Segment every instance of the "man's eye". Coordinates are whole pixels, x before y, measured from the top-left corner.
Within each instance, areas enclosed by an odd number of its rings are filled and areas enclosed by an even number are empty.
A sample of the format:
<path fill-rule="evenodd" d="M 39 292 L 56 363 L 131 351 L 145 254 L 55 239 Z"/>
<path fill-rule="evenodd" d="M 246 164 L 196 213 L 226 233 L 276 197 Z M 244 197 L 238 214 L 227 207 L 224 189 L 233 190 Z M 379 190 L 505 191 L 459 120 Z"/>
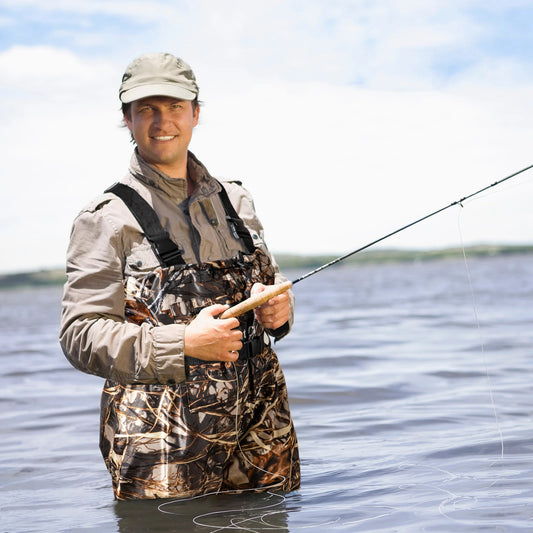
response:
<path fill-rule="evenodd" d="M 177 104 L 172 104 L 172 108 L 175 109 L 182 109 L 183 107 L 184 106 L 180 103 L 175 103 Z"/>

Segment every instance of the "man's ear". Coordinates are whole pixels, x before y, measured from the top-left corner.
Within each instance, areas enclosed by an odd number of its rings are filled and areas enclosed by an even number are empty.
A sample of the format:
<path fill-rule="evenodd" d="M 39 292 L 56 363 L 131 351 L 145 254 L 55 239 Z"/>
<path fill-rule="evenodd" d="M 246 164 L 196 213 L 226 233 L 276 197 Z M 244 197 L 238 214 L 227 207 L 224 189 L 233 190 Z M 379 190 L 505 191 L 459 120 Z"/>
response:
<path fill-rule="evenodd" d="M 123 117 L 125 125 L 127 126 L 130 132 L 132 132 L 132 126 L 131 121 L 127 114 L 124 114 Z"/>

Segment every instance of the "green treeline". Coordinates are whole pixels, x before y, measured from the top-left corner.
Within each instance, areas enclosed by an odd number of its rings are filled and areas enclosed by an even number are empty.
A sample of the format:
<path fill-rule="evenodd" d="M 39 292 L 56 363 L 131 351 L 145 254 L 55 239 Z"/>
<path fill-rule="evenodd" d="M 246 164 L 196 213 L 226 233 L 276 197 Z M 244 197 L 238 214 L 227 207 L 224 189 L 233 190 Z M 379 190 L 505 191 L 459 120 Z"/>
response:
<path fill-rule="evenodd" d="M 411 250 L 389 249 L 366 250 L 343 260 L 343 264 L 364 264 L 437 260 L 462 257 L 463 253 L 463 248 L 456 247 L 433 250 Z M 519 254 L 533 254 L 533 245 L 477 245 L 464 248 L 467 257 L 486 257 Z M 276 259 L 282 270 L 292 268 L 298 269 L 303 268 L 314 269 L 335 259 L 340 256 L 326 255 L 308 256 L 298 255 L 276 254 Z"/>
<path fill-rule="evenodd" d="M 343 261 L 343 264 L 362 264 L 438 260 L 462 257 L 463 249 L 458 247 L 433 250 L 401 250 L 387 249 L 367 250 L 352 256 Z M 67 280 L 63 269 L 49 269 L 30 272 L 25 272 L 0 275 L 0 289 L 27 287 L 61 285 Z M 276 254 L 276 259 L 281 269 L 305 269 L 312 270 L 335 259 L 341 255 L 300 255 Z M 519 254 L 533 254 L 533 245 L 478 245 L 465 248 L 466 257 L 486 257 Z"/>

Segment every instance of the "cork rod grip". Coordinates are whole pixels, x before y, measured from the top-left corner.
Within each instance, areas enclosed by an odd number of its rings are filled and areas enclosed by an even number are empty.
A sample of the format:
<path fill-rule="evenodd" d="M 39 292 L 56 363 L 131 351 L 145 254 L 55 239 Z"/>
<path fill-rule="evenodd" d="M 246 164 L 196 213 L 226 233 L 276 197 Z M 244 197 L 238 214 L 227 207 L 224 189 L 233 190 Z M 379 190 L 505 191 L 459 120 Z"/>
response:
<path fill-rule="evenodd" d="M 280 284 L 267 287 L 263 292 L 256 294 L 223 312 L 219 317 L 223 319 L 237 317 L 263 304 L 272 298 L 288 290 L 292 287 L 292 281 L 287 281 Z"/>

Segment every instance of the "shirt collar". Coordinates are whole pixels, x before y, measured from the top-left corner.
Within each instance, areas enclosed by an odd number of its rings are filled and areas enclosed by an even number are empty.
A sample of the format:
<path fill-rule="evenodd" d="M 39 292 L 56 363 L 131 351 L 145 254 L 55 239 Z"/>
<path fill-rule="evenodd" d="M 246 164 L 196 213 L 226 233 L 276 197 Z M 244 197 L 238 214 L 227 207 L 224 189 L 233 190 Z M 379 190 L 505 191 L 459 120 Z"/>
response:
<path fill-rule="evenodd" d="M 178 203 L 184 200 L 187 196 L 187 182 L 183 179 L 172 178 L 157 169 L 148 163 L 141 157 L 136 147 L 130 162 L 130 172 L 134 177 L 147 185 L 163 191 L 165 193 Z M 193 153 L 189 151 L 187 166 L 188 178 L 194 185 L 194 191 L 190 198 L 195 200 L 201 199 L 219 191 L 221 186 L 209 173 L 205 166 L 199 161 Z"/>

